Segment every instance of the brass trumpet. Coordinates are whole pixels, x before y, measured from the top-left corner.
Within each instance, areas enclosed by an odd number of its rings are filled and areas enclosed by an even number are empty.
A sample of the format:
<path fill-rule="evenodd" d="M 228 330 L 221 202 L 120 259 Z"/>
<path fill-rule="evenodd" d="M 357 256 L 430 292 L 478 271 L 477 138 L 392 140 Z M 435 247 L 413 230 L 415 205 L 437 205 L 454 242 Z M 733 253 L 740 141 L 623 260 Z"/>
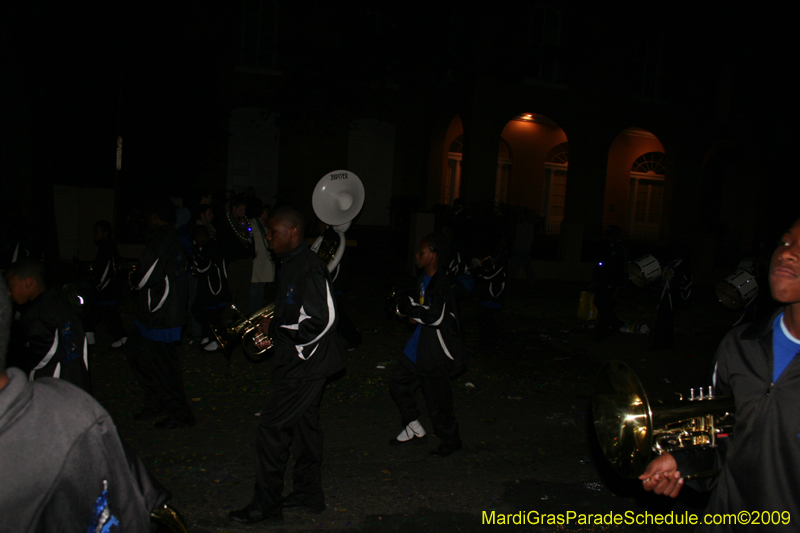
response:
<path fill-rule="evenodd" d="M 262 340 L 269 340 L 265 333 L 257 334 L 257 330 L 262 320 L 266 318 L 272 318 L 275 304 L 272 303 L 256 311 L 253 315 L 247 317 L 231 303 L 230 308 L 240 317 L 237 321 L 230 325 L 218 328 L 212 327 L 212 331 L 217 341 L 224 351 L 228 359 L 230 359 L 234 348 L 241 342 L 246 358 L 253 362 L 260 362 L 267 358 L 263 354 L 269 350 L 271 346 L 261 349 L 257 348 L 256 343 Z"/>
<path fill-rule="evenodd" d="M 595 430 L 603 452 L 616 472 L 625 477 L 635 478 L 644 472 L 654 453 L 659 454 L 685 448 L 716 446 L 718 439 L 726 437 L 733 430 L 734 401 L 732 397 L 715 397 L 710 386 L 704 395 L 702 387 L 698 396 L 693 393 L 689 399 L 660 403 L 655 411 L 635 373 L 626 364 L 619 361 L 611 361 L 602 368 L 596 381 L 592 404 Z M 685 476 L 686 480 L 718 475 L 719 471 L 708 471 Z"/>

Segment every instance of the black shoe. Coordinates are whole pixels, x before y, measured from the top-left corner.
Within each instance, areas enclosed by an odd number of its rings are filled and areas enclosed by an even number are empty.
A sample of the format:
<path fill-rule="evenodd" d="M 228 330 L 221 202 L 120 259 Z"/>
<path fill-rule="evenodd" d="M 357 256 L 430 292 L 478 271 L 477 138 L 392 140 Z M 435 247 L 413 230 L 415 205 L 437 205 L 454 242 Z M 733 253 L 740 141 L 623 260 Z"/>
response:
<path fill-rule="evenodd" d="M 153 426 L 160 429 L 174 429 L 186 427 L 191 427 L 195 425 L 194 419 L 184 421 L 176 419 L 170 416 L 167 416 L 161 420 L 154 423 Z"/>
<path fill-rule="evenodd" d="M 313 514 L 318 514 L 323 512 L 327 509 L 325 503 L 315 504 L 306 502 L 295 497 L 294 493 L 291 493 L 282 500 L 282 509 L 294 509 L 303 510 Z"/>
<path fill-rule="evenodd" d="M 248 525 L 250 525 L 262 522 L 268 522 L 276 524 L 283 521 L 283 517 L 280 510 L 267 514 L 251 505 L 237 511 L 228 512 L 228 519 L 233 522 Z"/>
<path fill-rule="evenodd" d="M 455 437 L 443 442 L 435 449 L 431 450 L 430 455 L 437 457 L 447 457 L 452 453 L 462 449 L 462 443 L 459 437 Z"/>
<path fill-rule="evenodd" d="M 142 421 L 157 417 L 162 415 L 166 412 L 161 408 L 148 408 L 146 407 L 133 415 L 134 420 L 138 421 Z"/>

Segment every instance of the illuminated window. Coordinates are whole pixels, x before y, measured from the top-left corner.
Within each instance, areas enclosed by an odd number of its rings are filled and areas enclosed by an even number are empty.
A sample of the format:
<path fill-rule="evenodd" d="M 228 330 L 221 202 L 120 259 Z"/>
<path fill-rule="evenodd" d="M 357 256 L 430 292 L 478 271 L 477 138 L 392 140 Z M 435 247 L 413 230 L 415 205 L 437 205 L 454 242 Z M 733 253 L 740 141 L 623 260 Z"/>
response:
<path fill-rule="evenodd" d="M 542 215 L 545 221 L 547 234 L 559 234 L 564 212 L 566 194 L 567 174 L 569 158 L 569 151 L 568 142 L 563 142 L 552 148 L 545 157 L 545 189 L 543 197 Z"/>
<path fill-rule="evenodd" d="M 462 168 L 463 134 L 453 140 L 448 151 L 448 168 L 443 189 L 443 202 L 452 205 L 453 200 L 460 197 Z M 495 190 L 495 203 L 507 203 L 507 188 L 511 172 L 512 160 L 511 149 L 507 141 L 501 138 L 499 142 Z"/>
<path fill-rule="evenodd" d="M 649 152 L 636 159 L 632 166 L 630 175 L 631 181 L 628 216 L 628 237 L 635 239 L 648 240 L 657 240 L 662 220 L 665 172 L 666 168 L 664 162 L 665 154 L 660 152 Z"/>

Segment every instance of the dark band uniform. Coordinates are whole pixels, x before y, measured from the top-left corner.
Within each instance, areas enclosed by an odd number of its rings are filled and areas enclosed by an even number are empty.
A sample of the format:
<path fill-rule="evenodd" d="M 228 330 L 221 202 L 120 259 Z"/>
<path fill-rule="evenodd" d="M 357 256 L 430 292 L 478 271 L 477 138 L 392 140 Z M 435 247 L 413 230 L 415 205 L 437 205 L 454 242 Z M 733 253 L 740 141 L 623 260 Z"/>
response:
<path fill-rule="evenodd" d="M 195 421 L 185 398 L 179 359 L 174 345 L 181 341 L 181 330 L 186 321 L 188 288 L 187 267 L 183 249 L 173 226 L 167 223 L 154 231 L 149 239 L 138 266 L 131 279 L 139 291 L 136 324 L 136 330 L 125 345 L 129 363 L 145 393 L 145 409 L 157 410 L 164 409 L 171 418 L 190 425 Z"/>
<path fill-rule="evenodd" d="M 124 294 L 124 279 L 117 275 L 119 269 L 120 257 L 115 243 L 109 239 L 99 243 L 96 258 L 93 264 L 91 279 L 91 285 L 89 301 L 84 307 L 84 322 L 86 331 L 94 332 L 96 324 L 100 321 L 104 321 L 114 341 L 128 336 L 119 313 L 119 304 Z"/>
<path fill-rule="evenodd" d="M 479 340 L 482 349 L 496 348 L 503 337 L 502 329 L 498 323 L 497 316 L 502 308 L 504 303 L 507 284 L 509 257 L 507 251 L 502 250 L 490 259 L 484 261 L 476 275 L 476 298 L 479 304 L 477 313 Z"/>
<path fill-rule="evenodd" d="M 200 322 L 204 337 L 213 338 L 211 328 L 221 325 L 223 308 L 226 307 L 231 297 L 227 277 L 226 265 L 223 257 L 214 241 L 209 241 L 205 246 L 193 245 L 192 259 L 194 266 L 194 272 L 197 279 L 196 297 L 192 305 L 193 316 Z"/>
<path fill-rule="evenodd" d="M 720 447 L 672 452 L 683 475 L 722 468 L 720 476 L 686 482 L 693 488 L 704 490 L 713 489 L 705 513 L 774 512 L 773 521 L 783 511 L 790 512 L 791 524 L 800 514 L 800 475 L 800 418 L 797 407 L 800 403 L 800 358 L 795 357 L 773 383 L 773 324 L 777 313 L 750 324 L 736 327 L 727 334 L 717 350 L 713 384 L 717 396 L 730 395 L 735 399 L 735 424 L 731 436 L 720 440 Z M 755 521 L 747 525 L 700 525 L 698 531 L 788 531 L 793 527 L 765 520 L 757 525 Z"/>
<path fill-rule="evenodd" d="M 26 305 L 20 323 L 26 345 L 19 363 L 20 368 L 27 372 L 31 380 L 45 377 L 56 377 L 70 382 L 87 391 L 91 390 L 88 371 L 88 349 L 82 325 L 75 312 L 56 290 L 52 289 L 42 293 Z"/>
<path fill-rule="evenodd" d="M 401 355 L 390 377 L 390 392 L 401 413 L 403 428 L 421 415 L 415 402 L 413 393 L 418 382 L 422 390 L 435 433 L 443 442 L 459 438 L 458 428 L 453 409 L 451 377 L 462 372 L 465 366 L 465 358 L 460 329 L 458 313 L 448 279 L 444 271 L 438 271 L 431 277 L 425 292 L 424 303 L 420 305 L 420 297 L 418 289 L 413 295 L 399 300 L 397 309 L 421 325 L 415 363 L 411 361 L 405 354 Z M 416 286 L 420 287 L 424 278 L 420 275 Z"/>
<path fill-rule="evenodd" d="M 300 447 L 295 456 L 293 491 L 296 498 L 313 507 L 323 507 L 324 497 L 321 484 L 322 434 L 319 422 L 319 408 L 326 379 L 343 368 L 341 352 L 335 337 L 337 315 L 328 272 L 325 264 L 304 242 L 290 252 L 280 255 L 281 265 L 277 298 L 269 332 L 273 345 L 274 364 L 272 389 L 267 406 L 261 413 L 256 442 L 257 463 L 254 504 L 265 514 L 274 514 L 280 511 L 284 472 L 288 459 L 293 436 L 298 437 Z"/>

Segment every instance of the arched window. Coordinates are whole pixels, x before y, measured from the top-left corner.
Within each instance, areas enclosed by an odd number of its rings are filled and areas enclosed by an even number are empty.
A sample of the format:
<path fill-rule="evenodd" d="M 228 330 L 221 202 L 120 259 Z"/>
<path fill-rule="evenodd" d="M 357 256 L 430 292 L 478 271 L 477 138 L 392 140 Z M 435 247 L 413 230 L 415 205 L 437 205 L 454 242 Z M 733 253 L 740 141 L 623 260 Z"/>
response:
<path fill-rule="evenodd" d="M 661 152 L 648 152 L 637 158 L 632 165 L 630 175 L 630 183 L 628 235 L 630 238 L 646 240 L 657 240 L 662 218 L 665 173 L 666 169 L 664 161 L 665 154 Z"/>
<path fill-rule="evenodd" d="M 545 222 L 547 234 L 559 234 L 561 223 L 563 219 L 566 194 L 566 188 L 569 157 L 569 149 L 568 142 L 563 142 L 553 147 L 547 154 L 545 158 L 545 189 L 543 197 L 542 214 Z"/>
<path fill-rule="evenodd" d="M 457 137 L 452 141 L 448 151 L 448 171 L 445 186 L 445 201 L 452 206 L 453 199 L 460 198 L 463 145 L 463 134 Z M 499 142 L 495 192 L 495 202 L 507 202 L 507 192 L 508 180 L 511 172 L 512 152 L 507 140 L 501 138 Z"/>

